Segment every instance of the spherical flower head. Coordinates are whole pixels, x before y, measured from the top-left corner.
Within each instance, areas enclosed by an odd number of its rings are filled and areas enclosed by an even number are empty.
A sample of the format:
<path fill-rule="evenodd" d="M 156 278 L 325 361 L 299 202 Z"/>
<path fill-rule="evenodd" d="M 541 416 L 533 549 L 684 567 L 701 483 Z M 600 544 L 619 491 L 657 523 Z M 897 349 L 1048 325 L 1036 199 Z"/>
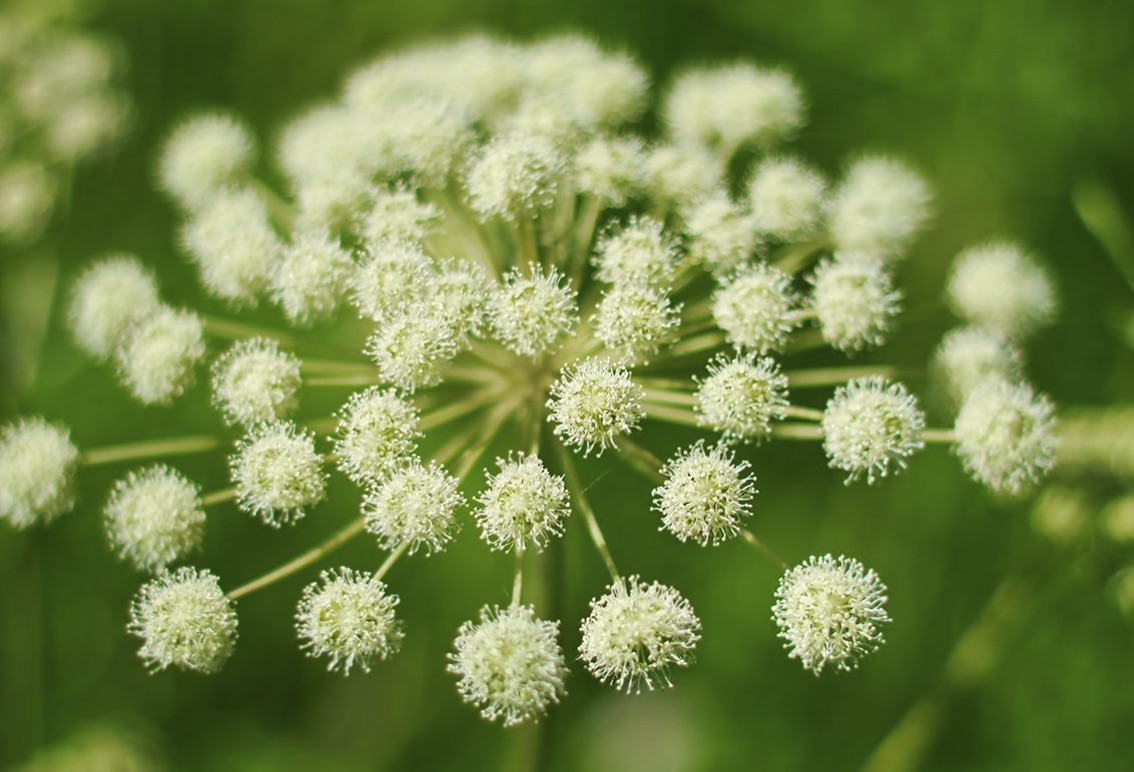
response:
<path fill-rule="evenodd" d="M 434 276 L 429 280 L 428 295 L 429 313 L 439 315 L 456 330 L 458 336 L 482 336 L 488 327 L 489 300 L 493 287 L 484 269 L 475 263 L 460 259 L 449 259 L 438 262 Z"/>
<path fill-rule="evenodd" d="M 974 389 L 962 404 L 955 423 L 956 452 L 971 476 L 997 493 L 1019 495 L 1045 477 L 1054 465 L 1057 443 L 1053 405 L 1045 395 L 1037 395 L 1029 385 L 991 378 Z"/>
<path fill-rule="evenodd" d="M 280 306 L 288 320 L 297 325 L 305 325 L 329 317 L 337 307 L 345 292 L 354 269 L 354 263 L 349 253 L 334 239 L 320 233 L 306 231 L 297 235 L 291 244 L 284 249 L 279 263 L 270 278 L 269 290 L 272 300 Z"/>
<path fill-rule="evenodd" d="M 673 339 L 680 324 L 680 309 L 673 307 L 665 293 L 640 285 L 616 285 L 605 292 L 592 319 L 594 326 L 594 334 L 619 361 L 628 365 L 645 364 Z"/>
<path fill-rule="evenodd" d="M 367 342 L 366 353 L 376 364 L 379 378 L 403 391 L 411 393 L 418 389 L 436 385 L 442 381 L 445 368 L 454 357 L 467 347 L 469 341 L 463 336 L 460 323 L 446 314 L 428 313 L 407 309 L 396 316 L 381 323 Z"/>
<path fill-rule="evenodd" d="M 5 426 L 0 434 L 0 517 L 17 529 L 23 529 L 39 522 L 48 522 L 73 507 L 72 480 L 79 461 L 79 452 L 71 442 L 69 432 L 66 428 L 48 423 L 39 417 L 27 417 Z"/>
<path fill-rule="evenodd" d="M 44 128 L 44 140 L 52 156 L 66 163 L 76 163 L 110 146 L 125 134 L 129 127 L 133 111 L 130 99 L 124 95 L 108 91 L 102 91 L 81 96 L 61 108 Z"/>
<path fill-rule="evenodd" d="M 780 629 L 779 637 L 784 639 L 790 658 L 799 659 L 804 668 L 818 675 L 828 666 L 847 672 L 857 667 L 861 658 L 876 651 L 884 641 L 881 628 L 891 620 L 884 607 L 887 600 L 886 587 L 873 570 L 868 570 L 858 561 L 842 556 L 835 558 L 828 554 L 818 558 L 813 556 L 784 574 L 776 591 L 772 617 Z"/>
<path fill-rule="evenodd" d="M 825 448 L 831 468 L 848 471 L 847 484 L 865 473 L 869 484 L 889 475 L 893 468 L 904 469 L 909 456 L 924 447 L 921 434 L 925 426 L 925 417 L 914 398 L 901 383 L 887 383 L 881 376 L 853 380 L 837 389 L 825 409 L 822 421 Z"/>
<path fill-rule="evenodd" d="M 849 252 L 873 254 L 886 259 L 900 256 L 930 215 L 931 192 L 923 179 L 900 161 L 880 156 L 866 156 L 854 162 L 843 180 L 832 194 L 828 207 L 828 228 L 838 249 Z"/>
<path fill-rule="evenodd" d="M 696 145 L 661 145 L 652 149 L 647 158 L 647 189 L 659 207 L 666 209 L 685 210 L 724 186 L 726 174 L 722 161 L 706 149 Z"/>
<path fill-rule="evenodd" d="M 380 161 L 389 155 L 389 148 L 385 146 L 385 137 L 373 131 L 369 117 L 358 110 L 338 104 L 323 104 L 303 113 L 286 125 L 281 135 L 278 150 L 279 164 L 299 192 L 311 186 L 322 187 L 328 182 L 342 177 L 348 171 L 356 178 L 366 179 L 375 175 Z"/>
<path fill-rule="evenodd" d="M 1023 366 L 1022 354 L 1001 334 L 989 329 L 969 326 L 951 330 L 943 337 L 934 354 L 934 368 L 943 380 L 949 394 L 959 403 L 980 384 L 989 379 L 1016 381 L 1021 377 Z"/>
<path fill-rule="evenodd" d="M 534 216 L 550 207 L 554 201 L 566 168 L 564 160 L 550 141 L 542 137 L 523 133 L 513 133 L 495 139 L 485 148 L 469 168 L 465 177 L 465 184 L 472 209 L 486 219 L 496 215 L 510 220 Z"/>
<path fill-rule="evenodd" d="M 1006 242 L 995 242 L 965 250 L 955 260 L 948 282 L 946 293 L 950 308 L 969 323 L 994 330 L 1010 338 L 1024 338 L 1052 320 L 1056 312 L 1057 300 L 1051 280 L 1043 268 L 1017 245 Z"/>
<path fill-rule="evenodd" d="M 292 227 L 301 231 L 320 231 L 338 235 L 350 233 L 358 220 L 371 204 L 377 189 L 372 179 L 355 167 L 333 169 L 318 177 L 305 181 L 295 189 L 295 210 Z"/>
<path fill-rule="evenodd" d="M 633 431 L 644 416 L 643 402 L 645 394 L 642 388 L 633 382 L 627 369 L 617 365 L 607 358 L 591 357 L 565 367 L 550 388 L 549 419 L 555 426 L 553 431 L 566 445 L 583 450 L 586 456 L 597 447 L 600 455 L 608 447 L 615 447 L 617 436 Z"/>
<path fill-rule="evenodd" d="M 195 209 L 207 202 L 218 189 L 240 183 L 249 172 L 256 159 L 256 142 L 249 128 L 235 116 L 217 113 L 197 115 L 184 122 L 171 134 L 163 149 L 158 170 L 161 187 L 187 209 Z"/>
<path fill-rule="evenodd" d="M 57 191 L 57 183 L 46 167 L 38 162 L 26 160 L 6 162 L 0 172 L 0 239 L 14 243 L 26 242 L 35 239 L 47 225 L 55 206 Z"/>
<path fill-rule="evenodd" d="M 217 577 L 207 570 L 183 567 L 171 574 L 164 572 L 141 588 L 131 605 L 128 632 L 141 638 L 143 643 L 138 653 L 152 673 L 172 666 L 208 674 L 219 671 L 234 651 L 237 634 L 237 618 L 232 604 L 222 591 Z"/>
<path fill-rule="evenodd" d="M 720 192 L 704 199 L 690 208 L 686 216 L 686 231 L 689 237 L 688 249 L 691 259 L 699 262 L 717 277 L 725 276 L 749 260 L 760 244 L 753 215 L 745 207 L 732 201 L 726 193 Z"/>
<path fill-rule="evenodd" d="M 432 270 L 432 261 L 417 244 L 401 241 L 384 241 L 369 245 L 366 252 L 349 281 L 353 302 L 359 310 L 360 317 L 382 322 L 395 317 L 410 309 L 419 298 L 427 284 Z"/>
<path fill-rule="evenodd" d="M 615 138 L 600 136 L 593 138 L 577 152 L 573 160 L 576 189 L 593 196 L 608 206 L 617 208 L 625 206 L 627 201 L 640 195 L 646 183 L 646 165 L 645 150 L 641 141 L 635 138 Z"/>
<path fill-rule="evenodd" d="M 112 545 L 121 557 L 144 571 L 160 570 L 197 548 L 203 539 L 206 514 L 201 503 L 199 487 L 177 471 L 164 465 L 158 465 L 129 473 L 127 477 L 117 482 L 104 509 L 105 525 Z"/>
<path fill-rule="evenodd" d="M 399 649 L 403 636 L 400 622 L 396 619 L 395 610 L 399 602 L 398 596 L 389 594 L 385 585 L 372 574 L 343 567 L 336 570 L 322 571 L 319 581 L 307 585 L 297 606 L 296 627 L 302 647 L 310 657 L 329 657 L 327 669 L 348 675 L 355 666 L 368 673 L 375 660 L 384 660 Z"/>
<path fill-rule="evenodd" d="M 213 363 L 212 384 L 215 401 L 229 423 L 250 427 L 259 423 L 279 420 L 288 417 L 296 409 L 298 402 L 298 390 L 301 383 L 299 359 L 293 354 L 281 351 L 275 341 L 263 338 L 241 339 Z"/>
<path fill-rule="evenodd" d="M 880 262 L 858 256 L 840 256 L 834 260 L 823 260 L 810 280 L 813 286 L 813 308 L 825 341 L 838 350 L 854 352 L 882 344 L 889 330 L 891 318 L 898 313 L 900 294 L 893 287 L 890 275 Z"/>
<path fill-rule="evenodd" d="M 677 266 L 677 251 L 672 239 L 667 236 L 661 223 L 649 217 L 635 217 L 624 226 L 609 231 L 603 235 L 596 248 L 593 260 L 598 280 L 615 285 L 638 285 L 662 289 L 666 288 L 672 283 Z"/>
<path fill-rule="evenodd" d="M 133 255 L 120 254 L 106 257 L 85 270 L 75 284 L 68 315 L 69 326 L 78 344 L 86 351 L 97 358 L 106 359 L 120 346 L 133 326 L 157 310 L 160 305 L 157 287 L 152 273 Z"/>
<path fill-rule="evenodd" d="M 791 289 L 791 277 L 763 262 L 741 268 L 714 293 L 712 310 L 714 319 L 732 344 L 741 350 L 750 350 L 762 355 L 781 350 L 796 323 L 794 316 L 795 296 Z"/>
<path fill-rule="evenodd" d="M 715 150 L 727 159 L 744 144 L 765 147 L 794 133 L 805 120 L 802 93 L 791 75 L 784 71 L 758 68 L 748 64 L 736 64 L 729 66 L 689 70 L 678 77 L 666 97 L 663 110 L 671 135 L 680 142 L 700 144 Z"/>
<path fill-rule="evenodd" d="M 203 284 L 210 293 L 235 304 L 254 305 L 267 286 L 284 247 L 270 224 L 265 202 L 253 190 L 220 190 L 204 202 L 186 224 L 182 234 L 184 247 L 198 266 Z"/>
<path fill-rule="evenodd" d="M 512 454 L 506 459 L 496 459 L 500 471 L 489 478 L 486 488 L 477 499 L 480 507 L 473 513 L 484 539 L 494 550 L 507 550 L 529 544 L 541 550 L 554 538 L 563 534 L 563 522 L 570 513 L 569 494 L 562 478 L 551 474 L 537 455 Z"/>
<path fill-rule="evenodd" d="M 205 353 L 203 324 L 198 316 L 190 311 L 180 311 L 163 306 L 133 326 L 116 354 L 118 369 L 123 383 L 138 400 L 145 404 L 167 404 L 180 395 L 195 382 L 195 367 Z"/>
<path fill-rule="evenodd" d="M 359 219 L 356 228 L 358 234 L 366 243 L 377 244 L 384 241 L 403 242 L 419 242 L 436 228 L 442 212 L 432 203 L 419 201 L 414 191 L 403 186 L 380 190 L 375 193 L 370 207 Z"/>
<path fill-rule="evenodd" d="M 383 136 L 390 151 L 389 166 L 384 171 L 391 177 L 399 177 L 409 173 L 415 184 L 428 188 L 444 188 L 458 161 L 465 156 L 474 139 L 469 120 L 453 103 L 420 95 L 383 110 L 377 115 L 371 114 L 371 130 Z"/>
<path fill-rule="evenodd" d="M 748 185 L 749 199 L 757 232 L 785 242 L 801 240 L 814 235 L 819 230 L 826 194 L 826 181 L 820 173 L 796 159 L 788 157 L 775 157 L 764 160 L 756 169 Z"/>
<path fill-rule="evenodd" d="M 315 449 L 315 439 L 312 433 L 298 430 L 293 423 L 280 422 L 261 424 L 253 428 L 246 437 L 237 443 L 236 452 L 230 459 L 231 476 L 237 489 L 239 506 L 272 527 L 292 524 L 304 516 L 306 508 L 318 503 L 324 496 L 325 480 L 320 456 Z"/>
<path fill-rule="evenodd" d="M 756 493 L 747 461 L 736 462 L 734 453 L 721 444 L 706 450 L 702 440 L 673 457 L 660 471 L 666 481 L 653 491 L 653 509 L 662 515 L 662 528 L 669 531 L 682 541 L 693 540 L 702 546 L 715 545 L 738 534 L 743 518 L 748 515 L 751 498 Z"/>
<path fill-rule="evenodd" d="M 460 626 L 447 671 L 458 677 L 458 690 L 465 701 L 480 709 L 482 717 L 490 721 L 501 720 L 506 727 L 537 720 L 564 695 L 564 682 L 567 672 L 563 654 L 557 641 L 559 622 L 537 619 L 533 607 L 513 605 L 505 609 L 485 606 L 480 613 L 479 622 L 467 621 Z"/>
<path fill-rule="evenodd" d="M 552 93 L 562 101 L 564 110 L 574 124 L 588 131 L 614 127 L 637 119 L 646 107 L 650 79 L 639 63 L 628 54 L 602 51 L 595 42 L 576 34 L 556 36 L 534 44 L 528 50 L 525 64 L 529 90 L 534 93 Z"/>
<path fill-rule="evenodd" d="M 620 690 L 639 693 L 644 685 L 650 690 L 662 686 L 672 686 L 668 669 L 690 665 L 695 646 L 700 637 L 701 624 L 690 603 L 674 588 L 656 582 L 648 585 L 634 576 L 613 582 L 603 596 L 591 601 L 590 615 L 581 623 L 582 639 L 579 649 L 580 659 L 595 678 Z"/>
<path fill-rule="evenodd" d="M 376 536 L 383 549 L 393 550 L 407 543 L 411 554 L 424 547 L 429 553 L 438 552 L 452 539 L 457 528 L 456 511 L 465 501 L 458 489 L 458 480 L 433 461 L 427 468 L 416 458 L 412 458 L 408 463 L 389 473 L 381 483 L 370 491 L 363 503 L 365 529 Z"/>
<path fill-rule="evenodd" d="M 759 358 L 750 353 L 730 359 L 721 354 L 708 365 L 708 377 L 701 381 L 696 395 L 701 424 L 720 432 L 726 441 L 741 441 L 760 440 L 770 434 L 772 421 L 783 419 L 788 402 L 788 380 L 774 360 L 768 357 Z"/>
<path fill-rule="evenodd" d="M 341 470 L 357 483 L 376 483 L 408 461 L 421 435 L 416 407 L 392 390 L 378 387 L 371 387 L 353 395 L 339 412 L 338 437 L 335 444 L 335 452 Z"/>
<path fill-rule="evenodd" d="M 522 356 L 537 357 L 554 352 L 577 322 L 576 297 L 569 284 L 557 270 L 552 268 L 545 273 L 537 267 L 529 278 L 514 270 L 505 275 L 503 285 L 496 290 L 489 302 L 489 319 L 493 335 L 510 350 Z"/>

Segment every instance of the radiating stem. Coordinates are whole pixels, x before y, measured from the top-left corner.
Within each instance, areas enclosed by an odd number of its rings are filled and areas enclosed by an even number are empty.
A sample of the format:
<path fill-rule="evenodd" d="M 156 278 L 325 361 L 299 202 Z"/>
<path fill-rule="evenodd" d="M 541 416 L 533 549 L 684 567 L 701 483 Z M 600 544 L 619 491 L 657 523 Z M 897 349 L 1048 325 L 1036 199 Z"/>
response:
<path fill-rule="evenodd" d="M 469 414 L 498 398 L 502 393 L 500 389 L 483 389 L 468 396 L 464 399 L 451 402 L 423 416 L 419 422 L 419 428 L 423 431 L 427 431 Z"/>
<path fill-rule="evenodd" d="M 374 574 L 374 579 L 381 580 L 397 561 L 406 551 L 410 545 L 411 541 L 404 541 L 395 548 L 387 557 L 383 563 Z"/>
<path fill-rule="evenodd" d="M 920 436 L 922 440 L 928 443 L 938 443 L 949 444 L 956 441 L 956 436 L 954 430 L 948 429 L 926 429 L 921 432 Z"/>
<path fill-rule="evenodd" d="M 294 347 L 295 338 L 289 334 L 272 329 L 209 315 L 201 315 L 201 320 L 207 333 L 216 337 L 235 340 L 250 338 L 269 338 L 288 348 Z"/>
<path fill-rule="evenodd" d="M 647 401 L 646 406 L 646 418 L 681 425 L 702 428 L 697 416 L 693 412 Z"/>
<path fill-rule="evenodd" d="M 843 367 L 821 368 L 784 372 L 789 380 L 789 387 L 793 389 L 806 387 L 840 385 L 854 378 L 874 376 L 893 377 L 895 373 L 895 368 L 888 366 L 865 366 L 863 367 Z"/>
<path fill-rule="evenodd" d="M 665 479 L 660 470 L 664 464 L 650 451 L 626 437 L 620 437 L 616 449 L 624 460 L 650 480 L 660 483 Z"/>
<path fill-rule="evenodd" d="M 500 403 L 482 419 L 480 431 L 467 446 L 457 465 L 455 476 L 462 481 L 469 473 L 480 457 L 489 446 L 492 440 L 516 406 L 517 399 L 513 398 Z"/>
<path fill-rule="evenodd" d="M 678 392 L 669 390 L 647 387 L 644 388 L 646 400 L 652 402 L 668 403 L 693 406 L 700 404 L 700 399 L 694 394 L 687 392 Z"/>
<path fill-rule="evenodd" d="M 228 593 L 227 597 L 231 600 L 235 600 L 272 584 L 293 574 L 317 561 L 363 531 L 364 520 L 360 517 L 315 547 L 276 569 Z"/>
<path fill-rule="evenodd" d="M 200 500 L 201 504 L 206 507 L 233 500 L 237 497 L 238 491 L 236 487 L 228 487 L 202 496 Z"/>
<path fill-rule="evenodd" d="M 327 373 L 336 374 L 356 373 L 361 374 L 376 374 L 376 367 L 372 363 L 324 359 L 316 359 L 302 358 L 300 364 L 301 372 L 307 374 L 323 374 Z"/>
<path fill-rule="evenodd" d="M 516 543 L 514 553 L 515 559 L 514 578 L 511 602 L 511 606 L 519 606 L 521 598 L 523 581 L 523 569 L 524 547 L 523 542 L 521 541 Z"/>
<path fill-rule="evenodd" d="M 778 564 L 782 569 L 787 570 L 790 566 L 780 556 L 765 544 L 748 529 L 741 529 L 741 536 L 751 545 Z"/>
<path fill-rule="evenodd" d="M 306 379 L 303 383 L 305 387 L 342 387 L 365 386 L 376 385 L 382 382 L 375 371 L 365 375 L 361 374 L 355 375 L 332 376 Z"/>
<path fill-rule="evenodd" d="M 82 453 L 80 463 L 86 466 L 91 466 L 167 456 L 185 455 L 213 451 L 222 445 L 221 441 L 218 437 L 201 435 L 139 442 L 110 446 L 88 450 Z"/>
<path fill-rule="evenodd" d="M 824 434 L 821 427 L 809 424 L 777 424 L 772 427 L 771 433 L 774 437 L 783 439 L 806 440 L 820 440 L 824 438 Z"/>
<path fill-rule="evenodd" d="M 726 341 L 723 333 L 713 331 L 689 338 L 678 343 L 663 351 L 657 359 L 662 360 L 710 351 L 722 345 Z"/>
<path fill-rule="evenodd" d="M 590 505 L 569 452 L 560 444 L 556 443 L 556 448 L 559 454 L 569 488 L 574 496 L 577 505 L 582 513 L 593 543 L 604 562 L 612 580 L 616 582 L 620 580 L 620 575 L 609 550 L 594 513 Z"/>
<path fill-rule="evenodd" d="M 788 417 L 809 421 L 821 422 L 824 416 L 823 411 L 797 406 L 789 405 L 784 408 L 784 414 Z"/>

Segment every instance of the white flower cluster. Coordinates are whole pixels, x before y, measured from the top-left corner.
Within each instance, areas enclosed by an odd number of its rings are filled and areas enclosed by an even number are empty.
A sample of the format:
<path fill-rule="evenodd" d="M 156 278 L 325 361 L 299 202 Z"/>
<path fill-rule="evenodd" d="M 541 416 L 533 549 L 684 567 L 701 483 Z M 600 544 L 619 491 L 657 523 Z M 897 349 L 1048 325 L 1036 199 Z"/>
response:
<path fill-rule="evenodd" d="M 113 547 L 140 568 L 160 572 L 136 599 L 131 627 L 150 666 L 216 671 L 231 652 L 236 631 L 231 602 L 315 561 L 360 532 L 388 556 L 377 571 L 327 570 L 302 593 L 295 618 L 301 647 L 336 671 L 367 670 L 399 649 L 404 634 L 386 578 L 401 556 L 442 551 L 454 540 L 467 505 L 487 547 L 514 553 L 515 576 L 509 605 L 489 604 L 459 628 L 449 666 L 464 699 L 505 726 L 538 719 L 563 696 L 567 665 L 558 642 L 560 621 L 541 619 L 524 598 L 524 573 L 567 528 L 585 527 L 611 578 L 580 627 L 579 661 L 597 679 L 625 692 L 667 686 L 673 669 L 690 665 L 702 628 L 691 602 L 670 585 L 621 576 L 605 538 L 576 456 L 613 456 L 656 480 L 652 501 L 662 529 L 699 546 L 761 541 L 747 529 L 755 493 L 752 447 L 781 438 L 821 441 L 831 467 L 872 484 L 899 472 L 928 441 L 952 441 L 971 475 L 996 490 L 1017 491 L 1051 467 L 1051 404 L 1026 388 L 1003 385 L 1020 368 L 1014 341 L 1050 315 L 1053 293 L 1018 254 L 999 244 L 961 262 L 950 286 L 951 303 L 974 327 L 942 348 L 941 364 L 963 404 L 954 432 L 929 429 L 915 395 L 874 366 L 789 365 L 792 352 L 827 347 L 813 358 L 855 356 L 884 344 L 899 308 L 893 270 L 929 216 L 929 189 L 916 173 L 892 157 L 859 157 L 837 181 L 779 148 L 804 124 L 804 98 L 796 81 L 782 70 L 738 64 L 685 71 L 664 91 L 660 139 L 635 136 L 630 125 L 646 110 L 650 81 L 634 59 L 572 35 L 521 45 L 479 37 L 387 55 L 354 73 L 336 98 L 302 114 L 285 127 L 274 153 L 289 189 L 257 178 L 258 141 L 238 117 L 209 111 L 181 122 L 164 148 L 158 177 L 185 217 L 180 239 L 207 292 L 237 313 L 267 301 L 255 316 L 292 328 L 282 332 L 164 307 L 151 274 L 134 257 L 109 257 L 80 276 L 70 309 L 74 336 L 95 358 L 116 360 L 125 385 L 144 403 L 167 403 L 191 385 L 197 363 L 211 354 L 211 389 L 221 432 L 236 430 L 228 463 L 234 488 L 206 494 L 165 464 L 132 472 L 114 489 L 104 514 Z M 856 561 L 826 556 L 791 569 L 781 583 L 773 613 L 791 654 L 810 670 L 847 669 L 881 643 L 884 586 Z M 165 568 L 199 545 L 205 508 L 230 502 L 276 529 L 340 501 L 323 466 L 336 466 L 359 490 L 354 521 L 295 560 L 224 595 L 208 571 Z M 0 445 L 0 512 L 18 527 L 49 518 L 71 505 L 67 486 L 79 458 L 63 430 L 34 418 L 8 428 Z M 708 434 L 659 461 L 649 446 L 657 421 Z M 792 400 L 816 388 L 834 388 L 824 411 Z M 990 298 L 1004 281 L 1022 295 L 999 306 Z"/>

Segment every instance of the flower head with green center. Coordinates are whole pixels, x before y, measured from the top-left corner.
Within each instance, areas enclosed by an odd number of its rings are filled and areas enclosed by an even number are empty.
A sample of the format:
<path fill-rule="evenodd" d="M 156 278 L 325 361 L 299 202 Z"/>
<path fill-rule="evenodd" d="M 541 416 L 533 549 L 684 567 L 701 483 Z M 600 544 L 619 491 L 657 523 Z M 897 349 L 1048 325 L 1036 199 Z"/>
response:
<path fill-rule="evenodd" d="M 292 524 L 303 517 L 306 509 L 324 498 L 325 481 L 321 458 L 315 449 L 314 434 L 297 429 L 292 423 L 277 422 L 257 425 L 236 447 L 236 452 L 230 459 L 231 476 L 236 487 L 241 508 L 273 527 Z"/>
<path fill-rule="evenodd" d="M 322 572 L 318 582 L 311 583 L 304 590 L 296 612 L 296 628 L 303 647 L 310 657 L 328 657 L 327 669 L 347 675 L 356 667 L 368 673 L 374 661 L 385 659 L 399 649 L 403 636 L 401 625 L 394 614 L 400 598 L 388 593 L 385 585 L 373 575 L 343 567 Z"/>
<path fill-rule="evenodd" d="M 662 528 L 669 531 L 682 541 L 692 540 L 704 546 L 717 544 L 739 533 L 741 520 L 749 514 L 749 503 L 755 491 L 752 478 L 747 474 L 750 464 L 746 461 L 736 461 L 735 454 L 724 446 L 717 445 L 707 450 L 703 441 L 699 441 L 669 461 L 661 470 L 666 482 L 654 490 L 653 508 L 662 515 Z"/>
<path fill-rule="evenodd" d="M 121 556 L 143 570 L 161 569 L 199 547 L 204 535 L 205 513 L 201 503 L 199 487 L 184 477 L 180 472 L 163 465 L 156 465 L 130 474 L 116 484 L 104 509 L 106 528 L 112 545 Z"/>
<path fill-rule="evenodd" d="M 219 671 L 234 651 L 237 634 L 237 618 L 231 603 L 220 588 L 218 578 L 210 572 L 183 566 L 174 573 L 163 573 L 142 587 L 131 605 L 128 631 L 144 641 L 138 653 L 152 671 L 162 670 L 172 666 L 204 673 L 213 673 Z"/>
<path fill-rule="evenodd" d="M 600 455 L 606 448 L 615 446 L 618 436 L 634 431 L 643 416 L 643 390 L 631 379 L 629 371 L 604 358 L 591 357 L 564 368 L 559 377 L 551 386 L 547 407 L 549 411 L 548 420 L 554 424 L 554 433 L 566 444 L 588 454 L 597 447 Z"/>
<path fill-rule="evenodd" d="M 640 692 L 643 685 L 651 690 L 662 685 L 671 686 L 669 668 L 688 666 L 700 634 L 701 624 L 690 603 L 674 588 L 656 582 L 647 585 L 634 576 L 611 583 L 606 594 L 592 601 L 590 614 L 583 622 L 579 655 L 587 669 L 599 680 L 626 692 Z"/>
<path fill-rule="evenodd" d="M 497 461 L 499 472 L 489 478 L 486 488 L 477 500 L 480 505 L 474 514 L 485 541 L 494 549 L 509 549 L 529 543 L 542 550 L 552 538 L 562 535 L 565 519 L 570 513 L 569 494 L 562 478 L 551 474 L 537 455 L 515 455 Z"/>
<path fill-rule="evenodd" d="M 819 558 L 813 557 L 783 574 L 776 592 L 772 618 L 780 628 L 779 637 L 784 639 L 791 658 L 799 659 L 804 668 L 813 671 L 817 676 L 827 667 L 848 671 L 856 667 L 861 658 L 877 650 L 883 642 L 881 627 L 891 621 L 884 607 L 887 600 L 885 586 L 873 570 L 868 570 L 858 561 L 842 556 L 834 558 L 829 554 Z"/>
<path fill-rule="evenodd" d="M 394 549 L 407 543 L 411 553 L 423 547 L 430 553 L 439 551 L 452 539 L 457 528 L 456 511 L 464 502 L 464 497 L 458 492 L 458 481 L 435 462 L 425 467 L 418 458 L 412 458 L 409 462 L 388 474 L 366 497 L 363 504 L 364 521 L 366 530 L 378 537 L 380 545 L 386 549 Z"/>
<path fill-rule="evenodd" d="M 838 388 L 823 413 L 824 448 L 828 456 L 831 467 L 848 471 L 847 484 L 864 474 L 870 484 L 891 473 L 891 465 L 904 470 L 908 456 L 925 446 L 920 436 L 926 421 L 914 398 L 901 383 L 888 383 L 880 377 L 853 380 Z"/>
<path fill-rule="evenodd" d="M 36 417 L 29 417 L 5 426 L 0 434 L 0 516 L 16 528 L 25 528 L 37 522 L 47 522 L 73 507 L 72 480 L 79 461 L 79 452 L 71 441 L 69 430 Z"/>
<path fill-rule="evenodd" d="M 229 422 L 247 427 L 261 423 L 287 418 L 297 407 L 300 382 L 300 362 L 294 355 L 281 351 L 274 341 L 260 338 L 239 341 L 213 363 L 213 390 L 215 400 Z"/>
<path fill-rule="evenodd" d="M 787 395 L 788 380 L 774 360 L 768 357 L 757 358 L 753 353 L 731 359 L 721 354 L 708 365 L 708 377 L 701 381 L 696 395 L 701 423 L 719 432 L 728 441 L 747 441 L 764 439 L 770 432 L 772 421 L 782 419 L 788 404 Z"/>

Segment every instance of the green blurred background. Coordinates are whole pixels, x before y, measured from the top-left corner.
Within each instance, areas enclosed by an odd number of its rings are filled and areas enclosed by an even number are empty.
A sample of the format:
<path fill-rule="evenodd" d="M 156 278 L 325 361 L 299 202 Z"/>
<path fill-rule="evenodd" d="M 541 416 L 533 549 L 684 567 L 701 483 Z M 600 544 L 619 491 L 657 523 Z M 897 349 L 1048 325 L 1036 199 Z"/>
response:
<path fill-rule="evenodd" d="M 695 666 L 675 674 L 674 690 L 628 698 L 601 687 L 574 666 L 566 699 L 538 729 L 502 730 L 461 703 L 443 666 L 455 629 L 484 603 L 506 598 L 511 562 L 482 548 L 472 527 L 443 555 L 402 561 L 388 579 L 401 598 L 408 639 L 401 654 L 365 674 L 341 678 L 298 653 L 289 617 L 310 571 L 241 602 L 238 652 L 219 676 L 145 673 L 125 632 L 126 608 L 141 578 L 109 555 L 97 512 L 118 469 L 81 475 L 78 509 L 46 529 L 0 535 L 0 765 L 72 763 L 84 749 L 102 753 L 111 768 L 226 770 L 519 769 L 539 742 L 538 768 L 553 770 L 835 770 L 860 768 L 915 704 L 924 743 L 892 745 L 926 770 L 1134 769 L 1134 630 L 1107 595 L 1107 580 L 1132 554 L 1089 537 L 1054 546 L 1030 527 L 1027 503 L 996 502 L 968 480 L 946 451 L 935 447 L 915 458 L 908 473 L 878 486 L 846 486 L 824 464 L 820 447 L 772 445 L 750 451 L 761 489 L 751 527 L 793 562 L 828 551 L 853 555 L 875 568 L 890 587 L 888 643 L 858 671 L 815 678 L 784 655 L 768 614 L 779 571 L 737 541 L 708 552 L 657 533 L 646 480 L 612 474 L 593 489 L 612 548 L 624 569 L 676 585 L 693 601 L 705 627 Z M 1134 266 L 1121 226 L 1134 219 L 1134 3 L 996 0 L 931 3 L 808 0 L 780 3 L 675 0 L 553 3 L 534 0 L 418 0 L 400 4 L 360 0 L 102 0 L 89 11 L 89 27 L 118 39 L 136 109 L 134 131 L 118 151 L 78 171 L 67 215 L 33 251 L 5 250 L 4 353 L 18 352 L 46 317 L 46 335 L 5 370 L 0 402 L 3 419 L 34 411 L 69 424 L 78 443 L 88 445 L 196 431 L 208 407 L 200 389 L 172 410 L 140 409 L 70 342 L 53 302 L 92 255 L 113 249 L 132 250 L 155 264 L 168 300 L 207 308 L 177 247 L 176 214 L 152 184 L 157 147 L 175 121 L 194 109 L 219 106 L 238 111 L 269 141 L 285 119 L 333 90 L 352 66 L 392 46 L 454 32 L 480 29 L 521 38 L 574 29 L 635 52 L 662 85 L 680 64 L 748 59 L 795 70 L 813 107 L 794 149 L 834 174 L 845 157 L 863 148 L 895 153 L 925 172 L 937 190 L 937 218 L 900 275 L 912 312 L 894 343 L 873 359 L 919 366 L 950 321 L 938 300 L 949 260 L 960 248 L 993 235 L 1015 238 L 1037 250 L 1060 283 L 1061 321 L 1029 346 L 1029 375 L 1063 405 L 1098 405 L 1132 400 L 1134 356 L 1119 334 L 1134 297 L 1122 273 Z M 344 504 L 285 533 L 266 532 L 229 509 L 212 517 L 202 560 L 231 585 L 275 565 L 338 525 L 353 504 L 336 485 Z M 601 565 L 575 522 L 555 560 L 567 588 L 559 601 L 568 653 L 579 643 L 573 623 L 604 585 Z M 179 464 L 208 491 L 227 484 L 222 459 L 213 456 Z M 1076 200 L 1126 213 L 1093 234 L 1076 213 Z M 362 567 L 375 561 L 373 545 L 359 541 L 332 560 Z M 659 455 L 692 435 L 661 435 Z M 1090 494 L 1105 496 L 1113 481 L 1093 482 Z"/>

